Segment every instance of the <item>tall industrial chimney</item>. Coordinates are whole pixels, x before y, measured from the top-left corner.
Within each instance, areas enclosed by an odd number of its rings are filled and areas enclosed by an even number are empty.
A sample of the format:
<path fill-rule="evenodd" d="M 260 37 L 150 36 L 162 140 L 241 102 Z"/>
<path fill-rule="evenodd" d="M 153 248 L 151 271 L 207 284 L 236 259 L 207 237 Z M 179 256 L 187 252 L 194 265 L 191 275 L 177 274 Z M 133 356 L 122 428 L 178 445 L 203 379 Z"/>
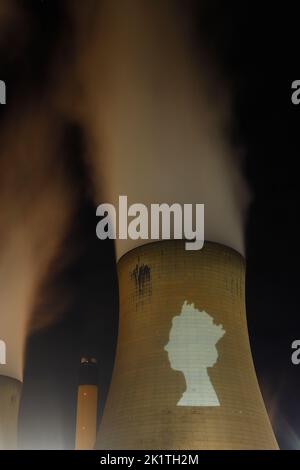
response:
<path fill-rule="evenodd" d="M 97 415 L 98 391 L 97 378 L 97 362 L 95 358 L 88 358 L 84 357 L 81 359 L 79 383 L 77 397 L 77 407 L 76 430 L 76 439 L 75 448 L 78 450 L 90 450 L 94 448 L 96 437 Z"/>

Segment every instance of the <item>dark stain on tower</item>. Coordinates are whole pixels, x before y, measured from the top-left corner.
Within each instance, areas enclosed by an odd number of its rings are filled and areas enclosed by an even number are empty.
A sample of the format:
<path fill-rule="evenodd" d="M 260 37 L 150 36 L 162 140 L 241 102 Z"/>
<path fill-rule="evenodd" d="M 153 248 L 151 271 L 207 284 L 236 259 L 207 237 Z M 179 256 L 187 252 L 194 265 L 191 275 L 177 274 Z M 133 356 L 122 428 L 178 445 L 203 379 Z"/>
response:
<path fill-rule="evenodd" d="M 148 294 L 149 296 L 151 293 L 151 269 L 148 265 L 142 264 L 137 263 L 133 271 L 131 271 L 130 276 L 131 280 L 133 280 L 135 284 L 136 291 L 139 296 L 143 295 L 144 296 Z"/>

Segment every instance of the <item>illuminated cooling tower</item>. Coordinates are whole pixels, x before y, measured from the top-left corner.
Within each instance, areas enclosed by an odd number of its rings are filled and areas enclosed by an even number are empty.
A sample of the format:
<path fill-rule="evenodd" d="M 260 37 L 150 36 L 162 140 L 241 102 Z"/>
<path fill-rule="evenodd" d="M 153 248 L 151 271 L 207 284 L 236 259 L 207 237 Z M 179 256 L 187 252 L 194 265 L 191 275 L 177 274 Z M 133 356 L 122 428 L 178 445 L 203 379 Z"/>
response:
<path fill-rule="evenodd" d="M 101 3 L 101 26 L 95 27 L 95 60 L 101 59 L 90 87 L 97 99 L 93 95 L 91 119 L 98 148 L 93 160 L 99 200 L 118 206 L 119 195 L 128 196 L 128 206 L 138 203 L 146 206 L 149 211 L 152 204 L 205 204 L 205 239 L 216 243 L 206 243 L 201 251 L 186 251 L 184 240 L 152 241 L 143 236 L 132 239 L 117 235 L 116 248 L 118 263 L 120 318 L 116 358 L 111 385 L 97 441 L 98 449 L 272 449 L 277 447 L 258 385 L 250 351 L 245 312 L 244 218 L 247 201 L 245 183 L 240 170 L 239 160 L 229 138 L 231 123 L 230 90 L 212 64 L 204 45 L 195 48 L 192 9 L 183 17 L 179 6 L 190 2 L 127 0 L 118 3 L 107 0 Z M 86 57 L 92 58 L 89 41 Z"/>
<path fill-rule="evenodd" d="M 118 264 L 120 296 L 120 327 L 115 366 L 110 390 L 99 434 L 98 447 L 105 449 L 275 449 L 277 445 L 269 421 L 258 385 L 249 344 L 245 311 L 245 263 L 243 257 L 235 251 L 219 244 L 205 243 L 204 248 L 199 252 L 185 251 L 183 241 L 163 241 L 136 248 L 122 257 Z"/>

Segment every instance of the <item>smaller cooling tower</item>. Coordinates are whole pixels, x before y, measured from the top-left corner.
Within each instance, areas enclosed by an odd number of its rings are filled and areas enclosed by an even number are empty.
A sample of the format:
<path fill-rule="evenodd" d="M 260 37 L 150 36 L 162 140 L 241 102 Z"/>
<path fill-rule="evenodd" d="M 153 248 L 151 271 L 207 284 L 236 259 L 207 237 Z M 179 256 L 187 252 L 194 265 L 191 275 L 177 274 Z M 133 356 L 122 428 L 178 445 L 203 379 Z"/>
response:
<path fill-rule="evenodd" d="M 184 241 L 161 241 L 139 247 L 128 252 L 118 261 L 120 311 L 118 343 L 114 371 L 97 442 L 99 449 L 195 449 L 199 450 L 232 449 L 276 449 L 277 445 L 260 392 L 252 359 L 247 328 L 245 305 L 245 260 L 239 253 L 224 245 L 206 242 L 201 251 L 186 251 Z"/>
<path fill-rule="evenodd" d="M 0 450 L 6 450 L 17 449 L 17 439 L 18 425 L 19 407 L 22 383 L 16 379 L 0 375 Z"/>

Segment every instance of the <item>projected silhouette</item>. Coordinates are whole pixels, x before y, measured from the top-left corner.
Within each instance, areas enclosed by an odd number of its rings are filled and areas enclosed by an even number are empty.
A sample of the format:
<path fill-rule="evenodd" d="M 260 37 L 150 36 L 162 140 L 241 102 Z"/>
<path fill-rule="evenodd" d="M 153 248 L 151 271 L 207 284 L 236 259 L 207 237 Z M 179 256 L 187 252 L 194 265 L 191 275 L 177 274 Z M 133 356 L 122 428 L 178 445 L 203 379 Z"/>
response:
<path fill-rule="evenodd" d="M 204 311 L 200 311 L 194 307 L 194 303 L 190 304 L 186 300 L 183 304 L 180 315 L 173 318 L 170 332 L 169 341 L 165 347 L 167 352 L 172 369 L 183 372 L 186 383 L 186 389 L 176 406 L 220 406 L 219 400 L 209 377 L 207 370 L 208 367 L 213 367 L 218 358 L 218 352 L 216 348 L 217 342 L 222 338 L 225 333 L 223 326 L 214 324 L 213 319 L 209 314 Z"/>

